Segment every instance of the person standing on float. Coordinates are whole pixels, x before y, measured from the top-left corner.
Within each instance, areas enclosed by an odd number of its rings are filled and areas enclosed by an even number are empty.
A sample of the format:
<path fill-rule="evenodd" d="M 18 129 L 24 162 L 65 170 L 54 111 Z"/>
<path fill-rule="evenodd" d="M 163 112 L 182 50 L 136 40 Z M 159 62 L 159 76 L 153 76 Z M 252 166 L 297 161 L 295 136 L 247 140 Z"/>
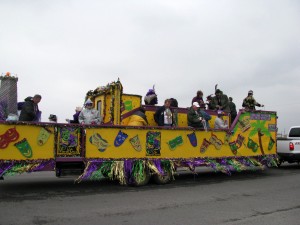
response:
<path fill-rule="evenodd" d="M 79 115 L 78 119 L 80 124 L 88 124 L 97 125 L 101 124 L 102 120 L 101 116 L 100 115 L 99 111 L 93 108 L 93 103 L 89 98 L 85 103 L 85 109 L 82 110 Z"/>

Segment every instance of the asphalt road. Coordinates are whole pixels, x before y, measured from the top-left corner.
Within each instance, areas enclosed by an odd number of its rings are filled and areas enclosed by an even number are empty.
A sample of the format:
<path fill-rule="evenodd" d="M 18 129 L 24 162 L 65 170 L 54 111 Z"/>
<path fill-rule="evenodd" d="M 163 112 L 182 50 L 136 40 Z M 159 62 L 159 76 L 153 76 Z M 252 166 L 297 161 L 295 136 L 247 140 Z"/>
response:
<path fill-rule="evenodd" d="M 47 225 L 52 224 L 59 225 L 116 224 L 163 225 L 176 224 L 181 225 L 206 224 L 242 225 L 296 225 L 300 224 L 300 167 L 296 164 L 285 164 L 280 168 L 276 168 L 254 171 L 235 173 L 230 176 L 220 173 L 216 173 L 209 169 L 200 169 L 198 175 L 187 173 L 180 173 L 171 184 L 163 185 L 157 185 L 153 183 L 143 187 L 133 187 L 121 186 L 115 182 L 105 180 L 94 182 L 83 182 L 79 184 L 74 184 L 74 178 L 55 178 L 54 173 L 46 172 L 27 174 L 7 178 L 0 182 L 0 225 Z"/>

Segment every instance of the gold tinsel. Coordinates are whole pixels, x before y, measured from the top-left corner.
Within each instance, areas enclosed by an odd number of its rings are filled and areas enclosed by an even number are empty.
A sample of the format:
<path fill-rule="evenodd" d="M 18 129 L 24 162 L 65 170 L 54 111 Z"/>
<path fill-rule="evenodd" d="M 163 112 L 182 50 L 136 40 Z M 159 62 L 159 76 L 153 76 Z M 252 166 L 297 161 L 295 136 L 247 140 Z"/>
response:
<path fill-rule="evenodd" d="M 119 180 L 119 181 L 121 185 L 125 185 L 127 184 L 125 175 L 124 170 L 124 161 L 114 161 L 112 164 L 111 173 L 112 179 L 114 179 Z"/>

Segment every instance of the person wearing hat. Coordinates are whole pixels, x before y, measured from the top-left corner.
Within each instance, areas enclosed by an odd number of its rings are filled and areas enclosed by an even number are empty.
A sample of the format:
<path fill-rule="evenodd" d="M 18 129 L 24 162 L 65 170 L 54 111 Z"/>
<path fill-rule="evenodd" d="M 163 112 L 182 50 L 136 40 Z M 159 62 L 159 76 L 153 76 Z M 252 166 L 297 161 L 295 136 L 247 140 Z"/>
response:
<path fill-rule="evenodd" d="M 224 112 L 220 110 L 218 110 L 217 113 L 217 118 L 215 119 L 214 128 L 217 129 L 228 129 L 228 126 L 227 121 L 225 121 L 223 120 Z"/>
<path fill-rule="evenodd" d="M 53 114 L 50 114 L 49 119 L 48 117 L 49 121 L 49 122 L 53 123 L 57 123 L 57 116 Z"/>
<path fill-rule="evenodd" d="M 156 94 L 155 91 L 154 87 L 153 85 L 153 89 L 149 89 L 149 90 L 144 98 L 145 105 L 156 105 L 158 103 L 158 99 Z"/>
<path fill-rule="evenodd" d="M 253 92 L 251 89 L 248 93 L 248 96 L 243 100 L 243 104 L 242 105 L 245 109 L 247 111 L 254 111 L 256 110 L 255 106 L 262 107 L 264 107 L 264 105 L 260 104 L 257 102 L 256 101 L 253 96 Z"/>
<path fill-rule="evenodd" d="M 216 89 L 215 94 L 215 95 L 212 99 L 211 105 L 214 110 L 221 110 L 227 113 L 231 112 L 230 111 L 228 99 L 227 95 L 223 94 L 223 93 L 220 89 Z"/>
<path fill-rule="evenodd" d="M 196 128 L 207 128 L 209 127 L 208 122 L 211 118 L 211 116 L 200 109 L 200 104 L 197 102 L 193 102 L 187 114 L 188 126 L 190 126 Z"/>
<path fill-rule="evenodd" d="M 74 123 L 78 124 L 79 122 L 78 118 L 81 111 L 82 111 L 82 107 L 76 107 L 75 110 L 75 114 L 73 116 L 73 120 L 67 119 L 65 120 L 69 123 Z"/>
<path fill-rule="evenodd" d="M 102 120 L 101 116 L 100 118 L 100 112 L 93 108 L 93 103 L 90 99 L 86 99 L 88 100 L 85 103 L 85 109 L 82 110 L 79 115 L 78 119 L 80 124 L 90 124 L 94 125 L 101 124 Z"/>

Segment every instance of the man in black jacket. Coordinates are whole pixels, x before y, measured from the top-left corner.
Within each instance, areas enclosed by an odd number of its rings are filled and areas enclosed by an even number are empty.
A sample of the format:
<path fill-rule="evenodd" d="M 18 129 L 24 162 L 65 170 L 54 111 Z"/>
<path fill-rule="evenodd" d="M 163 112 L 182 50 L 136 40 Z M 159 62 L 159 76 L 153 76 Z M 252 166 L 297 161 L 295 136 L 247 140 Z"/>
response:
<path fill-rule="evenodd" d="M 155 122 L 159 125 L 157 126 L 172 126 L 173 122 L 173 118 L 172 113 L 170 109 L 170 105 L 171 103 L 170 99 L 166 99 L 164 105 L 164 106 L 159 107 L 157 111 L 155 112 L 154 117 Z"/>
<path fill-rule="evenodd" d="M 230 114 L 231 120 L 230 118 L 230 123 L 234 123 L 233 122 L 235 119 L 237 115 L 237 112 L 235 103 L 233 103 L 233 101 L 232 97 L 230 97 L 228 98 L 229 102 Z"/>
<path fill-rule="evenodd" d="M 19 121 L 35 121 L 37 118 L 37 114 L 39 113 L 38 104 L 41 100 L 42 96 L 37 94 L 33 97 L 27 97 L 25 100 L 24 104 L 23 104 L 21 112 L 19 117 Z"/>

